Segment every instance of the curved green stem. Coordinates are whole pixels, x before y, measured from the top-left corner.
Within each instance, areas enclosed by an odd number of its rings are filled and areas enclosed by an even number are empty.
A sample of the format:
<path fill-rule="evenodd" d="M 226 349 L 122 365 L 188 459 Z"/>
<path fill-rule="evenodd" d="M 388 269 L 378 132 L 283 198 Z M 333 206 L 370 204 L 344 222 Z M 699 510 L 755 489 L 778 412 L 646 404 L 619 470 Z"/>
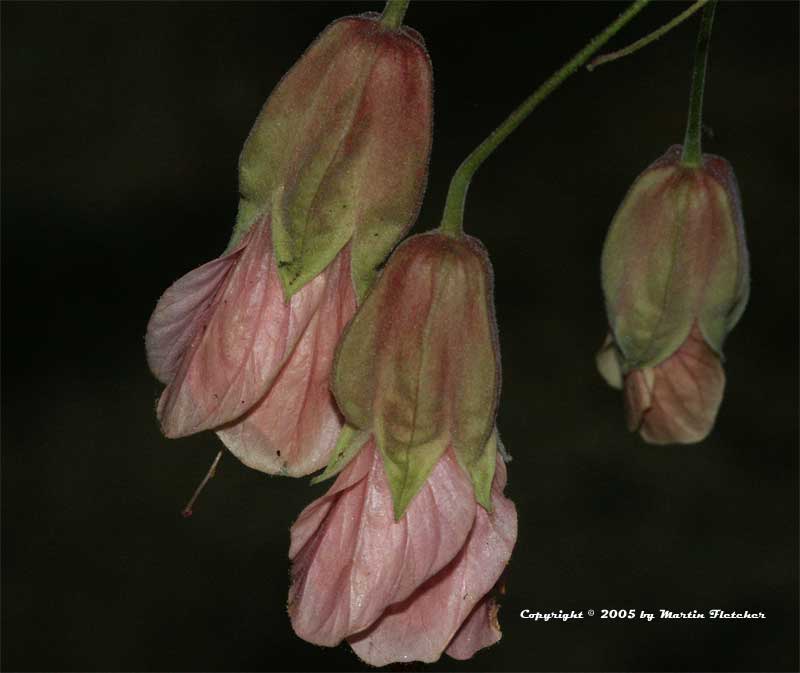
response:
<path fill-rule="evenodd" d="M 380 20 L 381 25 L 388 29 L 397 30 L 402 26 L 403 20 L 409 4 L 410 0 L 387 0 L 385 7 Z"/>
<path fill-rule="evenodd" d="M 637 51 L 655 41 L 691 16 L 709 2 L 709 0 L 697 0 L 694 4 L 678 15 L 673 19 L 648 35 L 622 49 L 595 57 L 586 67 L 590 72 L 598 66 L 627 56 Z"/>
<path fill-rule="evenodd" d="M 702 131 L 702 113 L 706 71 L 711 34 L 716 3 L 714 0 L 707 5 L 704 11 L 697 41 L 693 76 L 690 97 L 690 105 L 681 161 L 683 165 L 692 167 L 701 165 L 702 159 L 701 139 Z"/>
<path fill-rule="evenodd" d="M 440 230 L 445 233 L 458 238 L 462 233 L 464 204 L 471 179 L 484 160 L 510 135 L 531 112 L 581 66 L 638 13 L 645 7 L 649 0 L 635 0 L 625 11 L 548 79 L 528 98 L 465 159 L 456 171 L 450 183 Z"/>

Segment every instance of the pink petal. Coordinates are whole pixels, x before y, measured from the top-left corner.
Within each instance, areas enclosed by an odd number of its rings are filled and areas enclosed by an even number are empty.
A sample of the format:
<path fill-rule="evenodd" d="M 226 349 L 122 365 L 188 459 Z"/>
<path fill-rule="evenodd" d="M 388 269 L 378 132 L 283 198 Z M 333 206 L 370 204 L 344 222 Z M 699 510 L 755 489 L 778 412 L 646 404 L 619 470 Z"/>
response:
<path fill-rule="evenodd" d="M 145 338 L 148 363 L 153 374 L 164 384 L 170 383 L 179 367 L 183 356 L 200 325 L 208 322 L 208 316 L 213 310 L 215 297 L 230 271 L 237 263 L 247 239 L 246 237 L 234 250 L 193 270 L 174 283 L 161 297 L 149 321 Z"/>
<path fill-rule="evenodd" d="M 313 555 L 300 554 L 314 535 L 323 534 L 323 525 L 327 516 L 331 509 L 339 500 L 339 494 L 349 489 L 363 480 L 370 474 L 374 459 L 374 441 L 370 440 L 349 464 L 343 469 L 330 489 L 323 497 L 319 498 L 306 507 L 294 523 L 291 529 L 291 540 L 289 556 L 294 562 L 292 571 L 293 577 L 301 573 L 301 560 L 313 561 Z"/>
<path fill-rule="evenodd" d="M 356 310 L 355 296 L 350 274 L 349 251 L 348 245 L 321 275 L 325 280 L 325 289 L 320 303 L 292 354 L 264 398 L 246 415 L 232 425 L 218 431 L 218 435 L 232 453 L 249 466 L 265 472 L 296 476 L 306 475 L 325 466 L 343 423 L 329 387 L 333 357 L 341 332 Z"/>
<path fill-rule="evenodd" d="M 452 645 L 456 657 L 468 658 L 477 650 L 499 639 L 499 630 L 493 629 L 491 633 L 480 627 L 479 617 L 462 635 L 460 630 L 476 606 L 493 587 L 509 560 L 517 536 L 517 522 L 515 506 L 501 494 L 505 481 L 505 465 L 498 457 L 497 474 L 493 486 L 493 514 L 478 507 L 473 528 L 462 550 L 450 564 L 404 601 L 391 606 L 377 622 L 364 632 L 348 639 L 352 648 L 361 659 L 376 667 L 399 661 L 435 662 L 458 634 L 458 640 Z"/>
<path fill-rule="evenodd" d="M 634 370 L 625 377 L 624 391 L 627 426 L 629 431 L 636 432 L 640 429 L 644 414 L 652 407 L 652 389 L 655 378 L 653 368 Z"/>
<path fill-rule="evenodd" d="M 181 356 L 173 354 L 171 361 L 180 358 L 180 366 L 159 400 L 158 411 L 164 433 L 169 437 L 183 436 L 230 422 L 245 413 L 263 397 L 294 348 L 317 308 L 324 290 L 325 280 L 321 277 L 316 278 L 286 303 L 277 273 L 271 245 L 269 218 L 264 218 L 254 225 L 243 248 L 219 285 L 210 303 L 192 323 L 193 334 L 182 333 L 182 343 L 187 344 Z M 172 297 L 180 293 L 181 284 L 189 282 L 186 276 L 165 294 Z M 157 315 L 171 304 L 161 301 L 155 310 Z M 159 325 L 162 317 L 154 315 L 153 321 Z"/>
<path fill-rule="evenodd" d="M 447 648 L 446 652 L 450 657 L 460 660 L 470 659 L 479 650 L 490 646 L 501 640 L 502 634 L 498 619 L 499 606 L 491 596 L 487 595 L 481 600 L 461 627 Z"/>
<path fill-rule="evenodd" d="M 695 323 L 687 340 L 672 356 L 651 370 L 636 370 L 628 375 L 625 382 L 625 396 L 630 424 L 634 430 L 638 428 L 644 440 L 654 444 L 693 443 L 703 440 L 712 429 L 723 395 L 725 383 L 725 375 L 718 356 L 706 343 Z"/>
<path fill-rule="evenodd" d="M 370 626 L 390 604 L 403 600 L 450 562 L 462 548 L 473 524 L 476 507 L 469 480 L 449 449 L 442 457 L 400 521 L 394 521 L 392 501 L 382 461 L 372 438 L 364 447 L 359 455 L 340 475 L 329 494 L 306 508 L 292 527 L 292 584 L 289 594 L 289 612 L 295 632 L 301 637 L 315 644 L 333 646 L 345 638 Z M 368 458 L 371 462 L 369 473 L 359 481 L 354 480 Z"/>

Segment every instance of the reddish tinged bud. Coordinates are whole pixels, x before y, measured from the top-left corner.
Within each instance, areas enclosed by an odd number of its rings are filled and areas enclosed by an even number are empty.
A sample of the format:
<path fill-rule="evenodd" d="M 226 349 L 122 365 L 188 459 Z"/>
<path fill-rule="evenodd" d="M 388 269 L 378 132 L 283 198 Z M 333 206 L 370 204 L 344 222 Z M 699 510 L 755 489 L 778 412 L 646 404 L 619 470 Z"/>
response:
<path fill-rule="evenodd" d="M 603 250 L 602 276 L 611 333 L 598 357 L 598 368 L 612 387 L 624 387 L 629 426 L 651 443 L 690 443 L 702 440 L 712 429 L 724 388 L 724 374 L 720 361 L 724 339 L 740 318 L 749 293 L 749 269 L 738 188 L 731 166 L 722 158 L 704 154 L 700 167 L 681 165 L 681 146 L 674 146 L 637 178 L 614 218 Z"/>
<path fill-rule="evenodd" d="M 449 445 L 453 447 L 461 464 L 471 473 L 479 501 L 488 508 L 493 462 L 487 467 L 486 449 L 496 414 L 500 380 L 499 356 L 493 307 L 491 266 L 482 244 L 470 237 L 456 239 L 438 232 L 411 237 L 395 251 L 374 287 L 345 332 L 337 352 L 332 389 L 346 421 L 356 429 L 374 433 L 384 461 L 395 500 L 396 515 L 398 519 Z"/>
<path fill-rule="evenodd" d="M 359 297 L 367 291 L 376 270 L 416 218 L 426 183 L 432 126 L 432 71 L 420 34 L 408 28 L 393 30 L 382 26 L 377 15 L 368 14 L 338 20 L 328 27 L 276 87 L 254 124 L 240 157 L 240 204 L 234 241 L 262 215 L 270 213 L 280 279 L 289 298 L 322 271 L 350 239 L 353 277 Z"/>

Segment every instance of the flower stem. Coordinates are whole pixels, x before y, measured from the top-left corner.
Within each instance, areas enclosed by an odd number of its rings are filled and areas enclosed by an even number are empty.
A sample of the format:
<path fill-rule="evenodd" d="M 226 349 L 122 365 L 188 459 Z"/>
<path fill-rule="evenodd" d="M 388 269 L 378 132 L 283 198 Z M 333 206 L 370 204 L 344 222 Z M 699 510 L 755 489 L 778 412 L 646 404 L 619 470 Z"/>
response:
<path fill-rule="evenodd" d="M 644 47 L 658 39 L 691 16 L 709 2 L 709 0 L 698 0 L 688 8 L 673 19 L 648 35 L 622 49 L 595 57 L 586 67 L 590 72 L 598 66 L 624 57 L 634 53 Z"/>
<path fill-rule="evenodd" d="M 380 22 L 383 27 L 393 30 L 398 30 L 401 26 L 410 0 L 387 0 L 384 10 L 381 16 Z"/>
<path fill-rule="evenodd" d="M 466 196 L 472 177 L 484 161 L 520 124 L 531 112 L 581 66 L 638 13 L 645 7 L 649 0 L 635 0 L 625 11 L 548 79 L 529 97 L 466 158 L 456 171 L 450 183 L 440 230 L 441 232 L 458 238 L 463 232 L 463 215 Z"/>
<path fill-rule="evenodd" d="M 706 7 L 703 14 L 697 41 L 687 126 L 684 141 L 681 161 L 683 165 L 692 167 L 700 165 L 702 160 L 701 138 L 702 132 L 702 112 L 706 70 L 713 21 L 716 4 L 716 0 L 712 0 Z"/>

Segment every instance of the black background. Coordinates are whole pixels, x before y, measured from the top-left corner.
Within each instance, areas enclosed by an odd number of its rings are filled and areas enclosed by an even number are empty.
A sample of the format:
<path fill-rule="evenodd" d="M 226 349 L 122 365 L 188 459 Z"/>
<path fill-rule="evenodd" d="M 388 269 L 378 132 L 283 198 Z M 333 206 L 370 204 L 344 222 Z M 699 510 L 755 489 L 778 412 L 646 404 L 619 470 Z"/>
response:
<path fill-rule="evenodd" d="M 342 15 L 380 9 L 380 3 L 254 3 L 6 3 L 2 4 L 3 520 L 2 666 L 4 670 L 334 670 L 367 668 L 344 646 L 326 651 L 293 635 L 286 614 L 288 527 L 301 508 L 327 487 L 261 475 L 227 455 L 191 520 L 181 519 L 179 510 L 221 445 L 211 432 L 174 442 L 162 438 L 152 409 L 161 389 L 146 368 L 142 336 L 158 295 L 178 276 L 219 254 L 228 240 L 237 202 L 236 161 L 242 142 L 271 88 L 327 23 Z M 519 507 L 520 535 L 507 576 L 502 642 L 463 664 L 444 658 L 429 670 L 797 670 L 798 624 L 798 4 L 724 3 L 718 8 L 706 95 L 707 151 L 727 157 L 740 181 L 752 260 L 751 303 L 726 347 L 728 385 L 716 428 L 707 441 L 695 446 L 652 447 L 625 431 L 620 396 L 604 385 L 593 365 L 606 328 L 599 282 L 599 253 L 610 217 L 635 176 L 683 135 L 697 18 L 638 54 L 589 74 L 583 70 L 552 96 L 480 170 L 469 192 L 465 227 L 485 242 L 495 265 L 504 383 L 498 425 L 513 456 L 507 492 Z M 428 193 L 415 232 L 437 226 L 449 178 L 460 160 L 539 83 L 622 10 L 620 3 L 413 3 L 406 18 L 427 40 L 435 71 L 435 136 Z M 519 619 L 521 610 L 762 610 L 763 621 L 584 621 L 535 623 Z M 618 48 L 652 30 L 688 5 L 659 3 L 647 9 L 610 44 Z"/>

